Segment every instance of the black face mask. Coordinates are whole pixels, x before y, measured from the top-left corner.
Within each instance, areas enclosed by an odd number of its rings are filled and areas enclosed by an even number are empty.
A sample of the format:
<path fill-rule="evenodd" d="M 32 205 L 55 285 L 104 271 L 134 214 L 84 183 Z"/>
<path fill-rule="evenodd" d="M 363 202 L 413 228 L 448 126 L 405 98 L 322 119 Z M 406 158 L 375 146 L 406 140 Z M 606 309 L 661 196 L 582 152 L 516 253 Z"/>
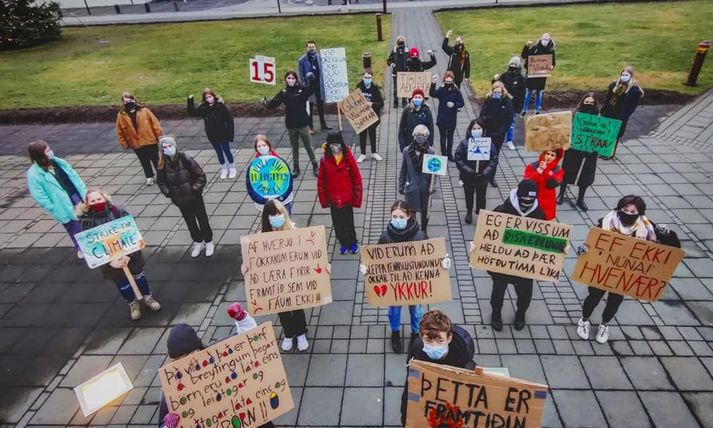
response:
<path fill-rule="evenodd" d="M 397 47 L 401 48 L 405 47 L 405 42 L 399 42 L 398 44 L 397 42 Z"/>
<path fill-rule="evenodd" d="M 535 198 L 523 197 L 519 197 L 518 200 L 521 210 L 525 211 L 529 210 L 533 206 L 535 202 Z"/>
<path fill-rule="evenodd" d="M 136 105 L 135 101 L 129 101 L 124 104 L 124 107 L 126 111 L 130 111 L 135 110 Z"/>
<path fill-rule="evenodd" d="M 633 225 L 637 220 L 639 218 L 639 214 L 630 214 L 620 211 L 618 212 L 617 213 L 618 217 L 623 225 L 628 227 L 629 226 Z"/>
<path fill-rule="evenodd" d="M 596 107 L 592 105 L 582 105 L 582 107 L 580 110 L 580 112 L 588 114 L 596 115 L 597 114 Z"/>
<path fill-rule="evenodd" d="M 518 72 L 519 72 L 519 68 L 517 67 L 512 67 L 512 66 L 508 68 L 508 70 L 509 72 L 514 74 Z"/>

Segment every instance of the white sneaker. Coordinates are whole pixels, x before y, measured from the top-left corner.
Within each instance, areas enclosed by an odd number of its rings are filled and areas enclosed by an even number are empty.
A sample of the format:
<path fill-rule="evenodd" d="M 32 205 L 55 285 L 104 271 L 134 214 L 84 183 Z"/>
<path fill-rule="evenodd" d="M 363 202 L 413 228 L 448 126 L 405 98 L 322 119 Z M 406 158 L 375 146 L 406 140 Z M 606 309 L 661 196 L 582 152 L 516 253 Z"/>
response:
<path fill-rule="evenodd" d="M 601 344 L 607 343 L 609 335 L 609 330 L 608 326 L 604 324 L 600 324 L 596 336 L 596 341 Z"/>
<path fill-rule="evenodd" d="M 220 175 L 220 179 L 226 179 L 228 176 L 228 171 L 226 168 L 222 167 L 221 166 Z"/>
<path fill-rule="evenodd" d="M 371 156 L 371 158 L 377 161 L 381 161 L 384 159 L 377 153 L 372 153 Z"/>
<path fill-rule="evenodd" d="M 81 250 L 78 250 L 77 253 L 77 257 L 80 259 L 84 259 L 84 256 Z"/>
<path fill-rule="evenodd" d="M 589 340 L 590 330 L 591 325 L 590 321 L 584 321 L 581 317 L 578 321 L 577 333 L 579 337 L 585 340 Z"/>
<path fill-rule="evenodd" d="M 292 350 L 293 346 L 293 338 L 290 338 L 284 337 L 281 345 L 281 349 L 285 352 L 288 352 Z"/>
<path fill-rule="evenodd" d="M 511 150 L 516 150 L 515 146 L 513 142 L 514 141 L 507 141 L 506 144 L 507 148 Z"/>
<path fill-rule="evenodd" d="M 140 303 L 137 301 L 135 301 L 129 304 L 130 312 L 131 319 L 135 321 L 139 319 L 143 316 L 142 315 L 140 308 Z"/>
<path fill-rule="evenodd" d="M 237 173 L 237 171 L 234 165 L 231 164 L 228 169 L 228 177 L 229 179 L 233 179 L 236 177 Z"/>
<path fill-rule="evenodd" d="M 199 256 L 201 252 L 205 247 L 205 244 L 202 242 L 194 242 L 192 249 L 191 256 L 192 257 L 194 258 Z"/>
<path fill-rule="evenodd" d="M 366 155 L 362 154 L 358 156 L 357 163 L 361 163 L 365 160 L 367 159 Z"/>
<path fill-rule="evenodd" d="M 213 242 L 209 242 L 205 244 L 205 255 L 206 257 L 210 257 L 214 254 L 215 248 Z"/>
<path fill-rule="evenodd" d="M 306 351 L 309 347 L 309 343 L 307 337 L 306 339 L 306 335 L 302 334 L 302 335 L 297 336 L 297 347 L 298 351 L 302 352 Z"/>
<path fill-rule="evenodd" d="M 143 302 L 150 310 L 155 312 L 160 310 L 161 309 L 161 305 L 150 295 L 145 295 L 143 298 Z"/>
<path fill-rule="evenodd" d="M 462 180 L 459 180 L 458 183 L 459 186 L 462 187 L 463 187 L 463 183 L 464 184 Z"/>
<path fill-rule="evenodd" d="M 152 186 L 154 183 L 154 178 L 152 177 L 150 177 L 146 179 L 145 185 L 148 186 Z"/>

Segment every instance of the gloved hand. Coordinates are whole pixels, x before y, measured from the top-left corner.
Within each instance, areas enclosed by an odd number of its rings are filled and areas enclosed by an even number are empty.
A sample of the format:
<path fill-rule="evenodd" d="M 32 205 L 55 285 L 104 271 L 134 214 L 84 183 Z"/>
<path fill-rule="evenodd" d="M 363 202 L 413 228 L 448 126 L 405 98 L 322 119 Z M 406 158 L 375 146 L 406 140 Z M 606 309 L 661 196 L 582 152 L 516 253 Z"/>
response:
<path fill-rule="evenodd" d="M 163 420 L 163 424 L 165 428 L 177 428 L 179 423 L 180 419 L 179 415 L 174 413 L 170 413 L 165 416 Z"/>
<path fill-rule="evenodd" d="M 88 209 L 88 206 L 83 202 L 81 202 L 75 206 L 74 207 L 74 212 L 77 217 L 79 217 L 86 213 Z"/>
<path fill-rule="evenodd" d="M 368 269 L 366 265 L 360 263 L 359 270 L 362 275 L 366 275 Z"/>
<path fill-rule="evenodd" d="M 589 251 L 588 245 L 586 243 L 582 243 L 577 249 L 576 252 L 579 257 Z"/>
<path fill-rule="evenodd" d="M 432 77 L 432 81 L 433 83 L 437 83 L 438 79 L 438 75 L 437 74 L 433 74 Z"/>
<path fill-rule="evenodd" d="M 452 29 L 449 29 L 447 32 L 445 37 L 448 38 L 450 38 L 453 32 Z"/>
<path fill-rule="evenodd" d="M 266 97 L 262 97 L 264 98 L 259 102 L 264 106 L 267 106 L 269 102 L 267 98 Z"/>
<path fill-rule="evenodd" d="M 456 105 L 452 102 L 450 101 L 449 100 L 446 104 L 448 108 L 452 108 Z"/>
<path fill-rule="evenodd" d="M 308 80 L 312 80 L 314 78 L 314 74 L 312 72 L 308 72 L 306 75 L 306 77 Z"/>
<path fill-rule="evenodd" d="M 451 270 L 450 269 L 452 265 L 452 261 L 448 254 L 446 254 L 444 259 L 443 259 L 441 264 L 444 269 L 449 270 Z"/>

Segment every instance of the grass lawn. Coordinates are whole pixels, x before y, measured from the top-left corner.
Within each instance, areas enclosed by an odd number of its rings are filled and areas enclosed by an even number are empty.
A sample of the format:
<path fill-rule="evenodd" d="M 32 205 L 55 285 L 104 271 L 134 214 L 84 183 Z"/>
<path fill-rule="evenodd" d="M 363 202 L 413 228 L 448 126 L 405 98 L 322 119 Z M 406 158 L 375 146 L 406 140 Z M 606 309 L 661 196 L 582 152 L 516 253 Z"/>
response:
<path fill-rule="evenodd" d="M 367 14 L 343 16 L 241 20 L 171 24 L 112 26 L 81 28 L 65 28 L 60 41 L 22 51 L 0 52 L 0 109 L 81 105 L 118 105 L 121 92 L 127 88 L 149 104 L 183 104 L 187 95 L 194 94 L 199 97 L 203 86 L 210 86 L 228 102 L 251 102 L 274 95 L 282 86 L 284 72 L 296 68 L 297 59 L 303 54 L 305 40 L 315 39 L 318 48 L 345 47 L 348 61 L 348 74 L 352 87 L 361 78 L 363 52 L 371 52 L 376 83 L 383 82 L 387 42 L 376 42 L 375 16 Z M 276 57 L 278 86 L 249 83 L 248 59 L 256 54 Z M 384 16 L 384 34 L 390 34 L 390 16 Z"/>
<path fill-rule="evenodd" d="M 698 80 L 698 87 L 692 88 L 684 85 L 699 41 L 713 38 L 713 1 L 707 0 L 621 4 L 572 5 L 574 6 L 478 10 L 441 13 L 437 18 L 444 32 L 452 28 L 455 34 L 463 34 L 470 53 L 473 73 L 471 78 L 478 94 L 484 94 L 493 75 L 506 70 L 509 59 L 520 54 L 526 40 L 537 41 L 543 32 L 550 32 L 557 45 L 557 65 L 552 78 L 548 80 L 548 88 L 566 90 L 604 90 L 626 64 L 635 66 L 637 79 L 644 89 L 666 89 L 688 94 L 698 94 L 713 85 L 713 54 L 709 55 Z"/>

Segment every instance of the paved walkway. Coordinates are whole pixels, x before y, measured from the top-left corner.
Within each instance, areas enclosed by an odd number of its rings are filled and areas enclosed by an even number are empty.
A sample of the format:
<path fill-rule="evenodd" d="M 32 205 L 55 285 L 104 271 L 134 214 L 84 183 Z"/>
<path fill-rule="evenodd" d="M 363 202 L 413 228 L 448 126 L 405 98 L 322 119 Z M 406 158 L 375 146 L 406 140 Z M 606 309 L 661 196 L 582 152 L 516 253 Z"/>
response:
<path fill-rule="evenodd" d="M 253 153 L 248 141 L 258 132 L 267 133 L 277 144 L 280 156 L 291 157 L 281 118 L 236 119 L 236 162 L 241 169 L 236 181 L 218 180 L 214 153 L 209 148 L 199 120 L 165 121 L 163 127 L 194 155 L 210 174 L 205 198 L 215 232 L 216 254 L 210 259 L 191 259 L 188 253 L 189 238 L 179 214 L 154 187 L 145 187 L 135 155 L 117 150 L 112 123 L 0 127 L 0 419 L 0 423 L 24 425 L 85 425 L 156 426 L 160 390 L 156 370 L 166 360 L 165 340 L 170 326 L 183 321 L 198 328 L 206 343 L 229 336 L 232 323 L 224 310 L 229 303 L 245 298 L 239 268 L 239 237 L 258 229 L 256 209 L 244 190 L 244 167 Z M 625 194 L 636 193 L 646 197 L 650 217 L 678 231 L 688 254 L 660 302 L 646 304 L 626 298 L 612 325 L 610 342 L 605 345 L 580 340 L 573 329 L 586 288 L 565 278 L 557 285 L 538 283 L 525 329 L 519 332 L 511 328 L 514 302 L 509 294 L 504 310 L 505 329 L 497 334 L 487 326 L 491 281 L 485 272 L 469 269 L 465 251 L 475 229 L 461 221 L 464 202 L 454 166 L 436 193 L 429 235 L 446 237 L 455 264 L 451 271 L 454 301 L 436 305 L 471 332 L 476 341 L 476 361 L 483 366 L 507 367 L 512 375 L 550 385 L 544 423 L 548 427 L 692 427 L 713 425 L 713 227 L 712 157 L 710 132 L 692 132 L 690 126 L 713 109 L 711 92 L 665 120 L 653 134 L 648 134 L 671 107 L 643 107 L 636 112 L 615 161 L 600 162 L 597 178 L 588 195 L 589 212 L 582 213 L 565 204 L 558 208 L 558 221 L 574 225 L 574 246 L 583 241 L 588 228 Z M 297 408 L 276 422 L 281 427 L 335 427 L 398 426 L 405 357 L 391 353 L 385 312 L 365 305 L 361 278 L 357 276 L 358 256 L 338 256 L 329 214 L 316 201 L 316 182 L 309 172 L 297 181 L 294 217 L 299 226 L 326 224 L 333 268 L 334 303 L 308 311 L 310 352 L 283 355 Z M 136 217 L 149 244 L 147 273 L 163 310 L 134 323 L 114 289 L 75 257 L 65 233 L 28 196 L 24 179 L 27 162 L 23 147 L 35 138 L 48 138 L 57 154 L 70 160 L 89 184 L 106 189 Z M 357 233 L 363 243 L 374 243 L 386 223 L 388 206 L 396 197 L 396 175 L 400 164 L 395 133 L 400 110 L 387 108 L 379 130 L 381 162 L 368 161 L 362 164 L 366 204 L 356 211 Z M 137 388 L 90 418 L 83 418 L 71 388 L 120 360 Z M 401 33 L 423 50 L 439 46 L 441 31 L 428 11 L 408 9 L 394 13 L 394 34 Z M 501 189 L 488 189 L 488 208 L 497 205 L 520 178 L 524 164 L 535 157 L 522 151 L 521 132 L 518 128 L 517 151 L 504 150 L 498 177 Z M 460 115 L 456 136 L 462 138 L 467 122 L 476 114 L 469 104 Z M 569 254 L 564 271 L 572 271 L 575 255 Z M 355 135 L 349 130 L 345 140 L 355 142 Z M 446 59 L 439 53 L 440 72 Z"/>

